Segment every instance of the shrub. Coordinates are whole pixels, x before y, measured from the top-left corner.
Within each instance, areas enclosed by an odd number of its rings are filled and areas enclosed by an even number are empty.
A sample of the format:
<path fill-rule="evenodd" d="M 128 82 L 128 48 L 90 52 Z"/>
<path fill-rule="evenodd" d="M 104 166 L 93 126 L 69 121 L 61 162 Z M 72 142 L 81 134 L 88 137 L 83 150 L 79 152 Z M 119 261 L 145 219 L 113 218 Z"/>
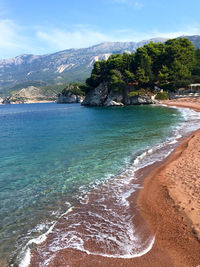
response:
<path fill-rule="evenodd" d="M 155 98 L 159 100 L 165 100 L 169 99 L 169 96 L 167 92 L 161 92 L 157 94 Z"/>
<path fill-rule="evenodd" d="M 82 84 L 74 83 L 70 83 L 68 86 L 63 89 L 61 93 L 64 95 L 67 95 L 69 91 L 70 93 L 71 91 L 71 93 L 76 95 L 83 96 L 85 95 L 85 91 L 84 93 L 83 88 L 84 86 Z"/>
<path fill-rule="evenodd" d="M 148 94 L 148 95 L 153 94 L 148 91 L 144 89 L 139 89 L 141 90 L 133 91 L 129 92 L 128 95 L 130 97 L 134 97 L 140 95 L 140 96 L 144 96 Z"/>
<path fill-rule="evenodd" d="M 128 95 L 130 97 L 134 97 L 139 95 L 139 92 L 135 91 L 131 91 L 133 92 L 129 92 Z"/>

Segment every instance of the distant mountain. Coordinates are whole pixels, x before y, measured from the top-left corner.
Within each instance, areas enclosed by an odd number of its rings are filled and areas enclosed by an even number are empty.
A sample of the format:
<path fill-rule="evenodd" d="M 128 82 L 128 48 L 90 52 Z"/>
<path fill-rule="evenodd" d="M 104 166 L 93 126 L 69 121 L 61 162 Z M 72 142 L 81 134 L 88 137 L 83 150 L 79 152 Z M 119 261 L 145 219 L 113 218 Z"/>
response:
<path fill-rule="evenodd" d="M 198 35 L 195 35 L 191 36 L 182 36 L 183 38 L 187 38 L 192 42 L 196 49 L 199 48 L 200 48 L 200 36 Z"/>
<path fill-rule="evenodd" d="M 94 62 L 98 60 L 107 59 L 112 54 L 127 52 L 134 52 L 139 47 L 143 46 L 151 41 L 156 42 L 164 42 L 168 39 L 160 38 L 154 38 L 149 40 L 145 40 L 140 42 L 107 42 L 87 48 L 77 49 L 70 49 L 51 54 L 37 56 L 39 55 L 23 55 L 8 59 L 0 60 L 0 92 L 8 92 L 31 86 L 47 86 L 51 84 L 58 84 L 58 85 L 74 81 L 84 81 L 90 74 Z M 200 36 L 187 36 L 194 43 L 195 47 L 200 47 Z"/>

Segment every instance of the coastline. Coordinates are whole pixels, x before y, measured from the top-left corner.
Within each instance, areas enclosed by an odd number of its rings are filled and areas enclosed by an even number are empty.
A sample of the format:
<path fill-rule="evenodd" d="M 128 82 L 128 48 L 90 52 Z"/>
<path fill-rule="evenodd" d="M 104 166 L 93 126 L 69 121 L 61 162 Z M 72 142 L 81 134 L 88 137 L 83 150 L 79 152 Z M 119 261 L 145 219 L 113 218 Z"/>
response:
<path fill-rule="evenodd" d="M 192 198 L 193 192 L 189 193 L 187 189 L 188 183 L 187 184 L 188 174 L 191 170 L 185 157 L 194 153 L 194 146 L 198 149 L 195 142 L 200 139 L 200 130 L 198 130 L 181 143 L 163 164 L 159 167 L 154 169 L 144 181 L 144 188 L 139 192 L 138 202 L 141 214 L 151 229 L 152 233 L 156 235 L 154 246 L 154 248 L 159 247 L 168 255 L 172 262 L 172 266 L 180 266 L 195 267 L 199 265 L 200 261 L 199 222 L 200 214 L 198 195 Z M 190 174 L 194 176 L 194 171 Z M 194 181 L 194 183 L 198 182 L 198 179 Z M 198 177 L 198 171 L 195 176 Z M 184 169 L 183 165 L 187 166 Z M 185 187 L 181 185 L 185 184 Z"/>
<path fill-rule="evenodd" d="M 160 104 L 162 104 L 173 107 L 178 107 L 189 108 L 195 111 L 200 112 L 200 97 L 191 97 L 189 98 L 182 98 L 171 100 L 164 100 L 160 101 Z"/>
<path fill-rule="evenodd" d="M 199 129 L 183 140 L 162 165 L 156 168 L 145 178 L 144 187 L 139 193 L 138 202 L 141 214 L 149 226 L 152 232 L 156 237 L 154 247 L 160 247 L 170 258 L 172 262 L 172 266 L 198 266 L 200 263 L 200 200 L 199 196 L 200 186 L 200 138 L 200 129 Z M 200 111 L 200 99 L 180 99 L 173 101 L 163 101 L 160 103 L 169 106 L 183 107 L 192 109 L 196 111 Z"/>
<path fill-rule="evenodd" d="M 26 101 L 22 103 L 18 103 L 18 102 L 15 103 L 13 102 L 9 104 L 4 104 L 0 103 L 0 105 L 12 105 L 25 104 L 29 104 L 44 103 L 54 103 L 55 102 L 56 104 L 56 100 L 52 101 L 53 100 L 43 100 L 39 101 L 35 100 L 36 101 L 33 100 L 29 100 L 31 101 Z"/>
<path fill-rule="evenodd" d="M 172 266 L 179 267 L 197 267 L 200 263 L 200 243 L 198 239 L 200 235 L 198 219 L 200 216 L 199 195 L 197 191 L 193 196 L 193 190 L 197 187 L 191 187 L 191 184 L 195 186 L 200 182 L 198 169 L 193 168 L 200 162 L 199 154 L 200 140 L 200 130 L 197 130 L 181 142 L 169 156 L 161 162 L 157 162 L 140 170 L 136 173 L 144 187 L 142 190 L 138 190 L 137 195 L 133 194 L 128 198 L 134 215 L 136 210 L 136 202 L 139 207 L 139 213 L 147 224 L 151 232 L 156 237 L 152 249 L 142 256 L 134 258 L 114 258 L 88 254 L 74 249 L 65 249 L 59 252 L 56 257 L 48 266 L 76 266 L 90 267 L 97 266 L 140 266 L 145 267 L 149 266 L 160 267 L 167 267 Z M 30 266 L 37 266 L 39 258 L 35 255 L 31 260 Z M 141 226 L 142 220 L 136 215 L 135 224 Z M 188 103 L 184 103 L 184 107 L 193 108 Z M 192 175 L 193 181 L 187 179 Z M 183 191 L 189 187 L 189 192 Z M 176 102 L 176 107 L 180 104 Z M 165 102 L 160 104 L 168 104 Z M 183 102 L 180 106 L 183 107 Z"/>
<path fill-rule="evenodd" d="M 24 102 L 24 104 L 28 104 L 41 103 L 52 103 L 56 102 L 56 100 L 52 101 L 53 100 L 45 100 L 37 101 L 32 100 Z"/>

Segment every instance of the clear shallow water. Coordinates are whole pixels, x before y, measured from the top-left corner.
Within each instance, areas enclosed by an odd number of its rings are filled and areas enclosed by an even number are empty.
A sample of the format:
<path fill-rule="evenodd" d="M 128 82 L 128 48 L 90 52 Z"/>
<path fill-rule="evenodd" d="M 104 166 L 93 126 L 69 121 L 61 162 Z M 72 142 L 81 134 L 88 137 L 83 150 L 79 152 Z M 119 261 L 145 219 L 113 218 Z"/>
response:
<path fill-rule="evenodd" d="M 169 136 L 173 136 L 175 127 L 188 119 L 177 110 L 164 107 L 146 106 L 103 108 L 86 108 L 77 104 L 69 105 L 59 105 L 53 103 L 49 104 L 37 104 L 0 106 L 0 239 L 0 252 L 1 258 L 15 258 L 29 240 L 45 232 L 62 213 L 79 202 L 95 185 L 113 175 L 117 175 L 126 169 L 130 164 L 142 151 L 166 140 Z"/>

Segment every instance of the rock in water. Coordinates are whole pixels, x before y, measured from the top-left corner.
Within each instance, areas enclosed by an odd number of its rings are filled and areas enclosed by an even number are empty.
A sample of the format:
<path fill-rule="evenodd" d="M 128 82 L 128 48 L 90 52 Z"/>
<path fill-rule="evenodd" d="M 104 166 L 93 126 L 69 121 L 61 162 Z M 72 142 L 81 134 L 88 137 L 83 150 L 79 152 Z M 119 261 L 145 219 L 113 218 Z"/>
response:
<path fill-rule="evenodd" d="M 154 101 L 152 97 L 148 95 L 140 96 L 142 95 L 132 96 L 134 97 L 129 96 L 129 91 L 128 89 L 123 92 L 116 92 L 113 90 L 109 90 L 109 89 L 106 83 L 101 83 L 99 86 L 92 90 L 91 90 L 87 93 L 82 105 L 93 106 L 116 106 L 131 105 L 150 104 L 154 103 Z"/>
<path fill-rule="evenodd" d="M 82 97 L 78 95 L 72 94 L 70 91 L 68 92 L 64 95 L 60 93 L 59 95 L 58 93 L 58 97 L 57 102 L 58 104 L 71 103 L 81 103 L 83 101 L 83 97 Z"/>
<path fill-rule="evenodd" d="M 106 101 L 108 93 L 108 89 L 107 85 L 102 83 L 103 84 L 101 84 L 93 90 L 91 90 L 87 93 L 85 98 L 82 104 L 82 105 L 97 106 L 103 106 L 105 101 Z"/>

